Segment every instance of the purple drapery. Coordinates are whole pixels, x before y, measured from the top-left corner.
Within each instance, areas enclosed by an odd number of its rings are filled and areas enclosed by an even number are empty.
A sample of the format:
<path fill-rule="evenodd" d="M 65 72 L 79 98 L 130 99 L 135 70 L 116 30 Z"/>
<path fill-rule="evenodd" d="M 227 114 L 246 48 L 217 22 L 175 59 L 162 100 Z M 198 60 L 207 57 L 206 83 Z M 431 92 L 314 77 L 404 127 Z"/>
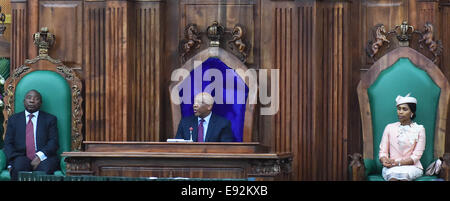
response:
<path fill-rule="evenodd" d="M 213 113 L 226 118 L 231 121 L 231 126 L 233 133 L 235 142 L 243 142 L 243 130 L 245 118 L 246 104 L 248 96 L 249 88 L 236 72 L 221 61 L 220 59 L 211 57 L 202 63 L 201 68 L 197 66 L 181 84 L 179 88 L 179 93 L 180 97 L 183 97 L 184 91 L 182 86 L 186 86 L 190 82 L 190 87 L 191 91 L 190 96 L 190 102 L 184 97 L 180 106 L 182 115 L 184 117 L 193 115 L 193 104 L 195 95 L 202 92 L 208 92 L 216 99 L 212 111 Z M 222 86 L 222 96 L 216 95 L 216 93 L 220 93 L 220 90 L 212 89 L 215 86 L 220 86 L 220 79 L 215 76 L 219 75 L 223 78 Z M 185 94 L 189 97 L 189 91 Z M 222 103 L 218 102 L 221 98 Z"/>

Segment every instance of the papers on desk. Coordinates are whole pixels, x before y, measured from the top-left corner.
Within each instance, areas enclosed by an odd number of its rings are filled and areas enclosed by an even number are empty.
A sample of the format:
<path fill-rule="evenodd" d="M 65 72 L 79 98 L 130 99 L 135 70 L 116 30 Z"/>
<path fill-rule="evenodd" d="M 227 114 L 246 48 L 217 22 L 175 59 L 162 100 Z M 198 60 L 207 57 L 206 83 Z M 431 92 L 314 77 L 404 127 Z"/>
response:
<path fill-rule="evenodd" d="M 191 140 L 177 139 L 167 139 L 167 142 L 194 142 Z"/>

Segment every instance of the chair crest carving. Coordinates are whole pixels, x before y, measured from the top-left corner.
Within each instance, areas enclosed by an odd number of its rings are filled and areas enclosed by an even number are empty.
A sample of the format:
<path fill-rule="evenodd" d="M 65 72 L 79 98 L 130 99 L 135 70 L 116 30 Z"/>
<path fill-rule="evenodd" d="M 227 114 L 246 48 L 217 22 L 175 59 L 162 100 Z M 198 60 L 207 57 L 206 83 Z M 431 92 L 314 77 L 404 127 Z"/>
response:
<path fill-rule="evenodd" d="M 433 63 L 437 63 L 439 57 L 442 53 L 443 46 L 440 40 L 434 41 L 434 26 L 429 22 L 425 23 L 423 31 L 415 30 L 414 26 L 409 25 L 407 21 L 403 21 L 400 25 L 396 25 L 393 29 L 386 33 L 385 26 L 382 24 L 377 24 L 374 28 L 373 35 L 367 44 L 366 50 L 367 54 L 374 62 L 383 56 L 383 55 L 399 46 L 402 47 L 411 47 L 410 43 L 419 44 L 420 49 L 424 49 L 424 45 L 428 47 L 426 55 L 431 53 Z M 418 37 L 413 37 L 412 38 L 413 34 L 420 36 Z M 419 40 L 414 39 L 419 37 Z M 386 47 L 385 43 L 389 44 Z"/>
<path fill-rule="evenodd" d="M 184 38 L 180 42 L 180 56 L 183 64 L 185 63 L 194 52 L 194 50 L 198 49 L 202 46 L 202 42 L 201 37 L 206 35 L 206 37 L 210 40 L 209 47 L 218 47 L 221 45 L 221 41 L 225 38 L 231 38 L 226 43 L 230 49 L 233 54 L 239 58 L 242 63 L 247 63 L 248 51 L 250 45 L 245 39 L 245 30 L 244 26 L 237 24 L 230 30 L 228 30 L 217 21 L 213 21 L 213 23 L 209 26 L 207 28 L 205 32 L 198 31 L 198 26 L 192 23 L 188 24 L 185 28 Z"/>
<path fill-rule="evenodd" d="M 35 33 L 33 36 L 34 44 L 38 47 L 40 56 L 46 56 L 48 55 L 48 51 L 53 45 L 56 41 L 55 36 L 54 34 L 49 32 L 47 27 L 42 27 L 40 32 Z"/>

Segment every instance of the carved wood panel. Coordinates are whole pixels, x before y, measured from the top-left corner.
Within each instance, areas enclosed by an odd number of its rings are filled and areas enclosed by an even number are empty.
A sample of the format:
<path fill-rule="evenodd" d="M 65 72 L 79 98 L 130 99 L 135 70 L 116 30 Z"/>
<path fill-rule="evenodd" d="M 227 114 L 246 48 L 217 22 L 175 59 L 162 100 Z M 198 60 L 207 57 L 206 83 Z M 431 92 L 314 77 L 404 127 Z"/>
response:
<path fill-rule="evenodd" d="M 106 140 L 106 112 L 105 108 L 106 102 L 106 75 L 105 71 L 106 67 L 105 54 L 105 9 L 103 2 L 86 2 L 84 10 L 85 15 L 84 20 L 84 32 L 85 38 L 84 45 L 85 53 L 84 57 L 85 63 L 84 72 L 86 76 L 85 83 L 85 93 L 86 99 L 85 108 L 86 112 L 85 118 L 86 140 L 93 141 L 102 141 Z"/>
<path fill-rule="evenodd" d="M 11 4 L 12 8 L 12 26 L 11 57 L 11 73 L 15 69 L 23 64 L 23 62 L 27 57 L 27 48 L 28 42 L 30 35 L 27 34 L 27 10 L 26 6 L 27 6 L 26 2 L 15 2 Z"/>
<path fill-rule="evenodd" d="M 136 28 L 133 36 L 136 42 L 133 48 L 137 55 L 134 59 L 133 64 L 133 72 L 131 80 L 132 84 L 131 95 L 132 93 L 131 104 L 133 105 L 131 117 L 131 135 L 128 140 L 135 141 L 160 141 L 160 125 L 161 105 L 160 107 L 161 95 L 160 85 L 162 66 L 162 59 L 163 41 L 161 25 L 161 5 L 158 3 L 137 3 L 135 8 L 136 18 Z"/>
<path fill-rule="evenodd" d="M 322 100 L 316 102 L 321 109 L 319 109 L 317 122 L 316 126 L 323 132 L 317 132 L 316 135 L 324 135 L 318 138 L 317 149 L 319 149 L 319 158 L 325 161 L 318 164 L 318 169 L 324 170 L 318 173 L 319 180 L 341 180 L 345 179 L 347 162 L 347 143 L 348 111 L 348 102 L 347 95 L 349 88 L 348 74 L 349 70 L 348 56 L 346 55 L 348 43 L 348 37 L 347 37 L 348 30 L 345 24 L 348 23 L 348 5 L 345 3 L 330 3 L 321 8 L 321 13 L 323 22 L 322 33 L 323 33 L 322 54 L 321 58 L 323 68 L 316 78 L 318 82 L 322 82 L 317 90 Z"/>
<path fill-rule="evenodd" d="M 313 7 L 309 5 L 300 5 L 302 6 L 284 7 L 275 8 L 274 19 L 274 46 L 273 50 L 274 68 L 280 69 L 280 109 L 277 115 L 275 115 L 274 131 L 274 150 L 281 152 L 295 152 L 293 162 L 294 170 L 293 177 L 308 178 L 308 169 L 312 169 L 312 164 L 314 160 L 310 160 L 313 156 L 314 149 L 312 132 L 311 127 L 311 116 L 312 76 L 312 43 L 313 25 L 312 21 L 313 17 Z"/>
<path fill-rule="evenodd" d="M 83 51 L 82 47 L 83 39 L 82 30 L 83 16 L 82 11 L 83 13 L 82 1 L 39 1 L 39 18 L 38 27 L 48 27 L 50 31 L 56 35 L 56 43 L 49 53 L 53 58 L 57 58 L 65 62 L 66 65 L 79 68 L 83 66 Z"/>

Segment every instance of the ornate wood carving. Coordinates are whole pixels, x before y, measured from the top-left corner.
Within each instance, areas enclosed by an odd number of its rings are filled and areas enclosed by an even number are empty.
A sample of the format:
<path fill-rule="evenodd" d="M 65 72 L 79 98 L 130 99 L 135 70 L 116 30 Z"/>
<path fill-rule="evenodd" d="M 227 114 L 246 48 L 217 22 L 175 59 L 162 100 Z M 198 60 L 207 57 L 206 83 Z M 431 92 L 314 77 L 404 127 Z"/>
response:
<path fill-rule="evenodd" d="M 196 24 L 188 24 L 185 28 L 184 39 L 180 43 L 181 54 L 182 62 L 185 63 L 188 57 L 192 53 L 194 49 L 199 49 L 201 45 L 200 35 L 205 33 L 210 41 L 210 47 L 220 47 L 220 41 L 225 38 L 225 34 L 229 34 L 231 38 L 227 43 L 233 52 L 236 48 L 236 52 L 238 53 L 232 52 L 244 63 L 246 63 L 248 55 L 247 51 L 247 45 L 248 46 L 244 40 L 245 32 L 243 26 L 239 25 L 235 25 L 232 30 L 228 30 L 223 26 L 216 21 L 214 21 L 211 25 L 207 27 L 206 32 L 199 32 Z"/>
<path fill-rule="evenodd" d="M 194 50 L 192 49 L 196 49 L 200 48 L 202 42 L 199 38 L 199 32 L 196 24 L 189 24 L 185 29 L 184 34 L 185 40 L 180 44 L 182 44 L 181 48 L 182 52 L 181 57 L 182 57 L 182 61 L 185 62 L 186 60 L 186 56 Z"/>
<path fill-rule="evenodd" d="M 442 46 L 442 42 L 439 40 L 434 42 L 434 26 L 429 22 L 425 23 L 424 27 L 424 31 L 415 30 L 413 26 L 409 25 L 407 21 L 403 21 L 400 25 L 396 25 L 392 30 L 386 33 L 385 26 L 381 24 L 375 25 L 374 38 L 374 43 L 371 39 L 368 43 L 366 51 L 369 57 L 375 60 L 375 56 L 379 58 L 384 55 L 377 55 L 381 48 L 384 47 L 384 42 L 389 43 L 394 40 L 399 45 L 389 45 L 384 49 L 388 50 L 383 52 L 386 52 L 392 50 L 399 46 L 402 47 L 414 47 L 417 42 L 422 50 L 424 45 L 428 47 L 427 49 L 433 56 L 432 61 L 436 63 L 439 55 L 441 55 L 443 47 Z M 417 40 L 413 36 L 413 34 L 419 35 L 421 39 Z M 396 35 L 396 40 L 391 37 L 391 35 Z M 411 45 L 412 42 L 415 45 Z"/>
<path fill-rule="evenodd" d="M 386 34 L 385 26 L 383 24 L 379 24 L 375 26 L 374 40 L 376 41 L 369 41 L 368 46 L 366 50 L 369 56 L 369 57 L 373 58 L 378 52 L 381 47 L 383 46 L 384 42 L 389 43 L 390 43 L 386 36 L 387 32 Z"/>
<path fill-rule="evenodd" d="M 54 34 L 49 32 L 47 27 L 42 27 L 40 32 L 35 33 L 33 36 L 34 44 L 38 47 L 39 51 L 39 56 L 47 56 L 48 54 L 48 50 L 52 47 L 55 42 L 55 36 Z"/>
<path fill-rule="evenodd" d="M 362 154 L 358 153 L 354 153 L 353 155 L 349 154 L 349 158 L 351 159 L 350 165 L 352 172 L 350 176 L 352 181 L 361 181 L 365 180 L 365 167 Z"/>
<path fill-rule="evenodd" d="M 232 40 L 228 41 L 228 44 L 230 44 L 230 48 L 233 50 L 234 49 L 233 46 L 237 49 L 239 53 L 241 58 L 240 58 L 243 63 L 246 63 L 247 58 L 246 47 L 245 42 L 244 44 L 243 38 L 245 33 L 243 27 L 238 25 L 237 25 L 233 28 L 232 35 Z"/>
<path fill-rule="evenodd" d="M 411 33 L 414 33 L 414 27 L 410 25 L 409 25 L 407 21 L 403 21 L 401 25 L 396 25 L 394 29 L 388 33 L 397 33 L 397 38 L 399 41 L 399 45 L 403 47 L 405 47 L 409 46 L 409 42 L 411 38 Z M 396 32 L 397 29 L 401 30 L 400 31 L 400 33 Z M 410 32 L 407 30 L 411 30 Z"/>
<path fill-rule="evenodd" d="M 70 158 L 65 158 L 64 160 L 66 163 L 66 171 L 72 175 L 78 175 L 76 174 L 83 175 L 91 174 L 94 172 L 92 171 L 91 170 L 91 160 L 88 158 L 82 158 L 68 157 Z"/>
<path fill-rule="evenodd" d="M 436 63 L 437 61 L 438 56 L 441 54 L 443 47 L 442 48 L 442 43 L 440 40 L 436 41 L 433 40 L 434 35 L 434 29 L 432 24 L 428 22 L 424 25 L 425 30 L 422 33 L 422 39 L 419 40 L 420 46 L 422 48 L 423 48 L 423 44 L 427 46 L 429 51 L 433 54 L 434 58 L 433 57 L 433 62 Z"/>
<path fill-rule="evenodd" d="M 442 160 L 443 158 L 441 169 L 439 176 L 445 180 L 446 181 L 450 181 L 450 153 L 444 153 Z"/>
<path fill-rule="evenodd" d="M 214 21 L 206 30 L 208 38 L 210 39 L 210 46 L 213 47 L 219 47 L 220 43 L 220 40 L 225 32 L 225 28 L 216 21 Z"/>
<path fill-rule="evenodd" d="M 249 175 L 260 176 L 276 176 L 281 174 L 282 173 L 286 174 L 290 174 L 291 170 L 291 166 L 292 158 L 284 158 L 286 159 L 268 160 L 264 161 L 260 160 L 255 160 L 251 162 L 251 167 L 249 171 Z"/>

